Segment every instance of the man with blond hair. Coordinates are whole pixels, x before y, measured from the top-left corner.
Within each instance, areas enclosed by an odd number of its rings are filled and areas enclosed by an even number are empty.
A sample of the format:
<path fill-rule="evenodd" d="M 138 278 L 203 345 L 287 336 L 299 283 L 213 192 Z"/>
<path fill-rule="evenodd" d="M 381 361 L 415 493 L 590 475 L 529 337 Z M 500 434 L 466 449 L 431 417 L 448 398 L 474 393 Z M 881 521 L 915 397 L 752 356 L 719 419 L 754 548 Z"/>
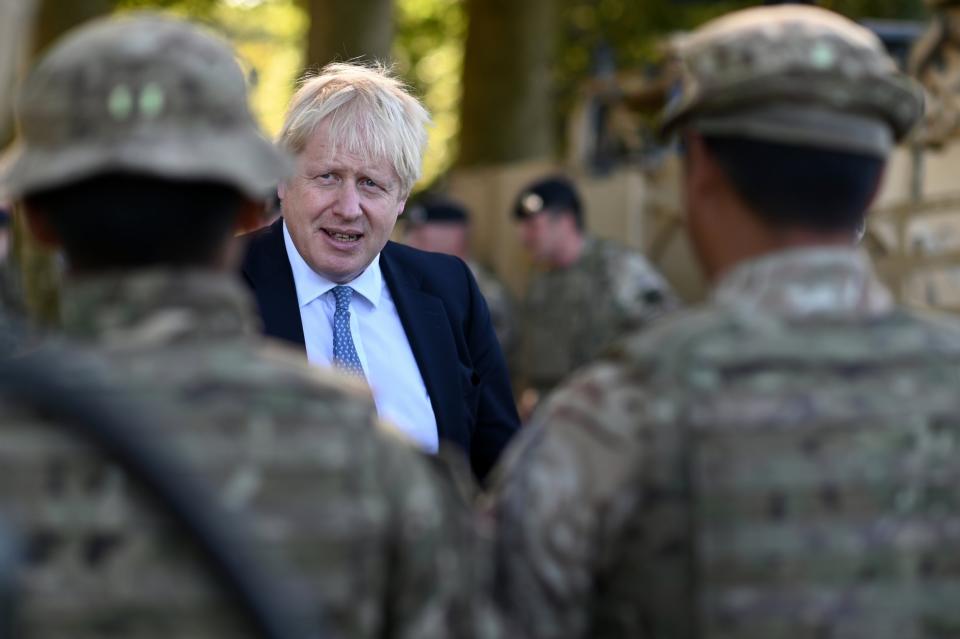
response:
<path fill-rule="evenodd" d="M 244 276 L 256 295 L 266 333 L 303 347 L 310 362 L 337 367 L 365 380 L 371 389 L 380 415 L 394 422 L 425 451 L 434 452 L 449 442 L 468 455 L 476 477 L 484 477 L 519 424 L 506 368 L 491 322 L 488 308 L 466 263 L 455 257 L 424 252 L 388 241 L 420 171 L 429 114 L 385 68 L 333 63 L 305 81 L 293 98 L 278 143 L 296 158 L 294 174 L 278 186 L 283 218 L 252 236 L 243 268 Z"/>

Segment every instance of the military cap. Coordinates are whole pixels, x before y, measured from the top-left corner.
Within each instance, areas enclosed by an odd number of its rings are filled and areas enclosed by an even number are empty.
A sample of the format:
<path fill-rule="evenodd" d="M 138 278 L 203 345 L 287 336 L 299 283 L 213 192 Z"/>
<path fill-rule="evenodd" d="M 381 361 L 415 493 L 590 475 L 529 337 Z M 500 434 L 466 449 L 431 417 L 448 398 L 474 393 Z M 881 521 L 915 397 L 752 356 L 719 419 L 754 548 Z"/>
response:
<path fill-rule="evenodd" d="M 923 113 L 922 91 L 907 77 L 900 73 L 874 33 L 831 11 L 811 6 L 788 5 L 759 7 L 735 12 L 710 22 L 674 44 L 682 71 L 677 93 L 664 110 L 660 131 L 665 134 L 688 125 L 705 134 L 735 136 L 883 156 L 909 132 Z"/>
<path fill-rule="evenodd" d="M 514 210 L 514 217 L 518 219 L 524 219 L 546 210 L 568 210 L 578 217 L 582 214 L 582 205 L 576 189 L 570 180 L 559 175 L 538 180 L 521 191 L 515 203 Z"/>
<path fill-rule="evenodd" d="M 19 133 L 17 154 L 5 179 L 8 195 L 17 196 L 66 185 L 107 172 L 125 172 L 176 180 L 204 180 L 228 184 L 255 198 L 263 197 L 292 169 L 292 162 L 261 135 L 248 107 L 246 80 L 229 45 L 220 38 L 183 20 L 144 12 L 94 21 L 70 33 L 53 47 L 28 76 L 17 98 Z"/>
<path fill-rule="evenodd" d="M 470 220 L 466 208 L 457 202 L 446 198 L 428 197 L 415 202 L 406 213 L 408 223 L 412 225 L 417 226 L 433 222 L 444 223 L 456 223 L 465 224 Z"/>

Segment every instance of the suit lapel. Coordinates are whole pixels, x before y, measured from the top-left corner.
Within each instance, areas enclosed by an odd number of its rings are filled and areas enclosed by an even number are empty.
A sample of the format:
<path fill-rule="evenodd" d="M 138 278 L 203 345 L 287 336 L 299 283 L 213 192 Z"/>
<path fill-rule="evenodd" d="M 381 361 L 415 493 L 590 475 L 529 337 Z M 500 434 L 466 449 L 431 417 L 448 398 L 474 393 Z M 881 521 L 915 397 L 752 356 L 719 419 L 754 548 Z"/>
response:
<path fill-rule="evenodd" d="M 281 218 L 259 233 L 251 242 L 243 268 L 243 272 L 253 288 L 264 325 L 264 333 L 294 343 L 305 349 L 305 342 L 294 278 L 285 247 Z"/>
<path fill-rule="evenodd" d="M 441 299 L 421 290 L 419 275 L 398 265 L 389 242 L 381 253 L 380 262 L 382 273 L 389 289 L 430 397 L 437 423 L 439 438 L 464 444 L 470 440 L 465 427 L 465 418 L 457 364 L 459 360 L 446 312 Z"/>

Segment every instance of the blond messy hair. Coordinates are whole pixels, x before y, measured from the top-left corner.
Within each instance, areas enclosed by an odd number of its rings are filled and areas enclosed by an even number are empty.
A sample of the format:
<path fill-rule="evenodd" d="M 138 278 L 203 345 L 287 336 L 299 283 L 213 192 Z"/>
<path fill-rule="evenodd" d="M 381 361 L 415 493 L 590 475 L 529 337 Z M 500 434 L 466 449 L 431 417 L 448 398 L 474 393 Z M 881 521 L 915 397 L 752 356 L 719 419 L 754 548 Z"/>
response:
<path fill-rule="evenodd" d="M 341 149 L 353 154 L 391 162 L 399 178 L 403 197 L 407 196 L 420 176 L 423 155 L 427 139 L 426 128 L 430 121 L 429 113 L 417 99 L 411 95 L 407 87 L 383 65 L 368 66 L 352 63 L 334 63 L 326 66 L 316 75 L 306 77 L 293 97 L 278 138 L 279 146 L 297 156 L 302 152 L 311 136 L 323 122 L 328 126 L 335 151 Z"/>

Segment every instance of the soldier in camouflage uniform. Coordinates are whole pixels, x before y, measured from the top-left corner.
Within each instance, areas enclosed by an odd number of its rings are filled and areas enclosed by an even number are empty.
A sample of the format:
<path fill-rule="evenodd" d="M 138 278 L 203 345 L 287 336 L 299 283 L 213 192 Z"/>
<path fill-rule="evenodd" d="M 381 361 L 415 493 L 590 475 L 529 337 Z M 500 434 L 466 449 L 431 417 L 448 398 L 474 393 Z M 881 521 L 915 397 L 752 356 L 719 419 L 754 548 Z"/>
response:
<path fill-rule="evenodd" d="M 495 273 L 470 257 L 469 244 L 469 214 L 466 208 L 452 200 L 436 196 L 427 196 L 415 203 L 405 211 L 406 223 L 404 231 L 404 243 L 422 250 L 449 254 L 458 257 L 467 263 L 488 306 L 493 326 L 507 361 L 513 360 L 513 353 L 517 345 L 518 331 L 514 300 L 506 286 Z"/>
<path fill-rule="evenodd" d="M 909 72 L 922 84 L 927 94 L 927 105 L 922 127 L 918 127 L 916 138 L 926 144 L 937 147 L 943 146 L 955 137 L 960 129 L 960 3 L 955 0 L 928 0 L 926 4 L 935 12 L 928 28 L 914 46 L 909 59 Z"/>
<path fill-rule="evenodd" d="M 580 372 L 552 396 L 508 453 L 497 476 L 494 509 L 498 522 L 498 591 L 533 637 L 792 639 L 823 637 L 854 639 L 927 639 L 960 636 L 960 554 L 955 549 L 960 501 L 960 324 L 952 318 L 898 308 L 853 239 L 877 190 L 887 155 L 922 113 L 920 91 L 896 69 L 873 34 L 844 18 L 813 6 L 750 8 L 712 21 L 678 43 L 684 70 L 677 98 L 665 111 L 664 130 L 682 136 L 687 222 L 698 256 L 715 283 L 711 301 L 624 340 L 614 354 Z"/>
<path fill-rule="evenodd" d="M 640 253 L 585 233 L 581 202 L 573 184 L 564 178 L 550 177 L 531 184 L 517 198 L 514 214 L 520 225 L 521 239 L 533 258 L 547 269 L 530 282 L 522 308 L 522 354 L 517 383 L 521 391 L 522 413 L 526 411 L 570 373 L 599 356 L 605 347 L 630 330 L 642 326 L 677 304 L 668 284 Z"/>
<path fill-rule="evenodd" d="M 474 537 L 459 499 L 417 452 L 378 419 L 368 391 L 338 374 L 309 368 L 301 356 L 256 335 L 254 304 L 232 273 L 239 250 L 231 243 L 235 229 L 259 219 L 265 196 L 291 166 L 291 161 L 261 137 L 248 110 L 244 77 L 226 43 L 178 19 L 136 14 L 89 24 L 60 42 L 28 77 L 19 104 L 22 150 L 10 172 L 8 188 L 21 200 L 38 237 L 63 246 L 71 270 L 63 299 L 65 332 L 93 358 L 71 376 L 81 385 L 93 377 L 148 404 L 164 434 L 216 489 L 226 507 L 248 518 L 264 550 L 300 570 L 334 637 L 458 637 L 497 631 L 494 617 L 480 617 L 473 568 Z M 116 472 L 91 451 L 37 425 L 36 416 L 7 409 L 0 426 L 0 501 L 14 522 L 30 536 L 33 562 L 24 582 L 23 636 L 61 638 L 250 637 L 195 568 L 183 544 Z"/>

